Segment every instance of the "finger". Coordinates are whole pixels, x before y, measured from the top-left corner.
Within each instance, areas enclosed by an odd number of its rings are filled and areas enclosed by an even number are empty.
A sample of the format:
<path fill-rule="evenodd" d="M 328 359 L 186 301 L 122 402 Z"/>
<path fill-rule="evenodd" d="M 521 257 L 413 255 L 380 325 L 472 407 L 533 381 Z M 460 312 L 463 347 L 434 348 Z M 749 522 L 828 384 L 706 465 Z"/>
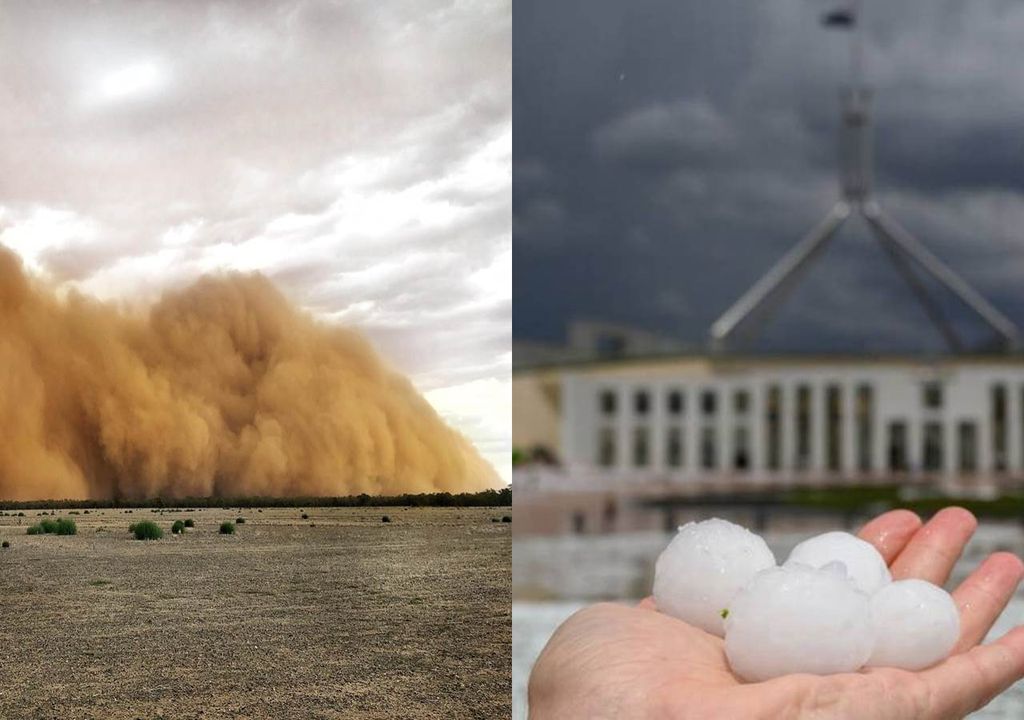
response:
<path fill-rule="evenodd" d="M 656 610 L 657 608 L 653 596 L 648 596 L 643 599 L 638 603 L 637 608 L 647 610 Z"/>
<path fill-rule="evenodd" d="M 961 717 L 982 707 L 994 697 L 1024 676 L 1024 626 L 1016 628 L 992 644 L 975 647 L 968 652 L 956 655 L 939 665 L 918 675 L 924 682 L 928 712 L 924 713 L 923 717 Z"/>
<path fill-rule="evenodd" d="M 887 512 L 868 522 L 858 533 L 858 537 L 874 545 L 885 559 L 887 564 L 891 564 L 922 525 L 922 521 L 918 515 L 908 510 L 899 509 Z"/>
<path fill-rule="evenodd" d="M 894 579 L 920 578 L 938 585 L 944 584 L 965 546 L 977 527 L 977 521 L 971 513 L 960 507 L 949 507 L 940 511 L 918 530 L 890 567 Z"/>
<path fill-rule="evenodd" d="M 990 556 L 954 591 L 953 598 L 960 612 L 961 635 L 953 653 L 961 653 L 975 646 L 983 639 L 1013 596 L 1017 587 L 1024 575 L 1024 562 L 1011 553 L 999 552 Z"/>

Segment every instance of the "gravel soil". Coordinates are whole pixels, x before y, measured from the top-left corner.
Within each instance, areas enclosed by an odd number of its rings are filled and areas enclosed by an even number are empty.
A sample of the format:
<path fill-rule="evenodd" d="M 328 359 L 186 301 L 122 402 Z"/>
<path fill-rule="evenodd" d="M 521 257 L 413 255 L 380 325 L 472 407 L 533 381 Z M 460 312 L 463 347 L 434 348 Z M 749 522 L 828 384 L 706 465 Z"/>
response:
<path fill-rule="evenodd" d="M 0 550 L 0 718 L 118 719 L 123 718 L 508 718 L 511 714 L 511 524 L 491 521 L 511 514 L 509 508 L 279 508 L 160 512 L 105 509 L 71 516 L 78 524 L 77 536 L 25 535 L 27 526 L 39 521 L 37 510 L 0 516 L 0 540 L 9 540 L 12 547 Z M 162 541 L 137 541 L 127 530 L 129 523 L 153 519 L 166 531 Z M 172 521 L 192 517 L 197 525 L 182 536 L 170 535 Z M 234 535 L 218 535 L 220 522 L 245 517 Z"/>

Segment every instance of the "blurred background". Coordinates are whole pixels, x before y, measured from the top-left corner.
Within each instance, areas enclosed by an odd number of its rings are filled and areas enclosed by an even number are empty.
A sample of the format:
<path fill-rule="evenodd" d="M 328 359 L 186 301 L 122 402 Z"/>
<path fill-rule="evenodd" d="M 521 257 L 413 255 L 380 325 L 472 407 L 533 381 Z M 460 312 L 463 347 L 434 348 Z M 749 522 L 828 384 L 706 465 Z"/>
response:
<path fill-rule="evenodd" d="M 513 486 L 517 514 L 513 555 L 513 681 L 515 717 L 526 717 L 525 685 L 531 664 L 554 628 L 578 607 L 602 599 L 634 601 L 649 593 L 655 559 L 679 524 L 709 516 L 725 517 L 763 533 L 781 561 L 798 540 L 837 526 L 852 529 L 890 507 L 908 507 L 926 515 L 947 504 L 965 505 L 983 521 L 950 584 L 954 585 L 990 551 L 1024 552 L 1024 362 L 1020 327 L 1024 322 L 1024 174 L 1021 170 L 1024 87 L 1017 79 L 1024 10 L 1017 2 L 844 2 L 840 0 L 567 2 L 516 2 L 513 37 L 514 207 Z M 1005 693 L 978 718 L 1022 717 L 1024 689 Z M 1024 620 L 1024 598 L 1018 597 L 1001 617 L 996 634 Z"/>

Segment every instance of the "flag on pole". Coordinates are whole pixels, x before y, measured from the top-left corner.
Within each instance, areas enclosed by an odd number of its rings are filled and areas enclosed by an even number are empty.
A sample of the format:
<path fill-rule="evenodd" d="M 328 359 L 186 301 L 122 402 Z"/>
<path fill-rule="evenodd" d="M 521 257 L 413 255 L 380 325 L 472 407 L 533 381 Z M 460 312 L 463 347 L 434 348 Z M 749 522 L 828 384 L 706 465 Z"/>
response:
<path fill-rule="evenodd" d="M 855 22 L 855 14 L 850 10 L 845 8 L 841 8 L 825 13 L 822 17 L 822 24 L 826 27 L 840 29 L 848 29 L 854 26 Z"/>

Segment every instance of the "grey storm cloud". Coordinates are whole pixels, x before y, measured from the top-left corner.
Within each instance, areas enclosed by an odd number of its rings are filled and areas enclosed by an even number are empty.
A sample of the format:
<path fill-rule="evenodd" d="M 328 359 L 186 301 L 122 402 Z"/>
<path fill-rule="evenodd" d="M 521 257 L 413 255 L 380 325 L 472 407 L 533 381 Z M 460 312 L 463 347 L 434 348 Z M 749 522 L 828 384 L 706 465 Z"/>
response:
<path fill-rule="evenodd" d="M 277 0 L 197 2 L 105 0 L 94 2 L 6 2 L 0 12 L 0 92 L 0 242 L 14 248 L 34 271 L 101 297 L 146 299 L 206 272 L 226 269 L 259 270 L 272 278 L 290 298 L 330 321 L 360 326 L 424 391 L 481 382 L 501 393 L 508 387 L 511 310 L 511 0 Z M 509 449 L 487 457 L 504 464 L 510 451 L 506 422 L 480 403 L 488 418 L 466 424 L 475 442 Z M 467 417 L 461 405 L 451 416 Z"/>
<path fill-rule="evenodd" d="M 820 27 L 820 14 L 840 3 L 823 0 L 781 0 L 772 3 L 641 0 L 632 3 L 522 0 L 514 17 L 514 256 L 515 336 L 557 341 L 572 318 L 602 318 L 658 331 L 696 345 L 705 342 L 708 325 L 826 212 L 839 193 L 836 172 L 838 89 L 848 78 L 847 34 Z M 877 183 L 880 202 L 1010 316 L 1024 322 L 1024 298 L 1017 290 L 1024 265 L 1024 174 L 1018 161 L 1024 151 L 1024 86 L 1019 83 L 1024 6 L 1005 0 L 980 3 L 928 2 L 883 3 L 864 2 L 868 79 L 875 87 Z M 765 348 L 931 350 L 942 346 L 911 295 L 862 227 L 848 227 L 788 300 L 762 339 Z M 977 333 L 968 314 L 944 297 L 955 323 Z"/>

